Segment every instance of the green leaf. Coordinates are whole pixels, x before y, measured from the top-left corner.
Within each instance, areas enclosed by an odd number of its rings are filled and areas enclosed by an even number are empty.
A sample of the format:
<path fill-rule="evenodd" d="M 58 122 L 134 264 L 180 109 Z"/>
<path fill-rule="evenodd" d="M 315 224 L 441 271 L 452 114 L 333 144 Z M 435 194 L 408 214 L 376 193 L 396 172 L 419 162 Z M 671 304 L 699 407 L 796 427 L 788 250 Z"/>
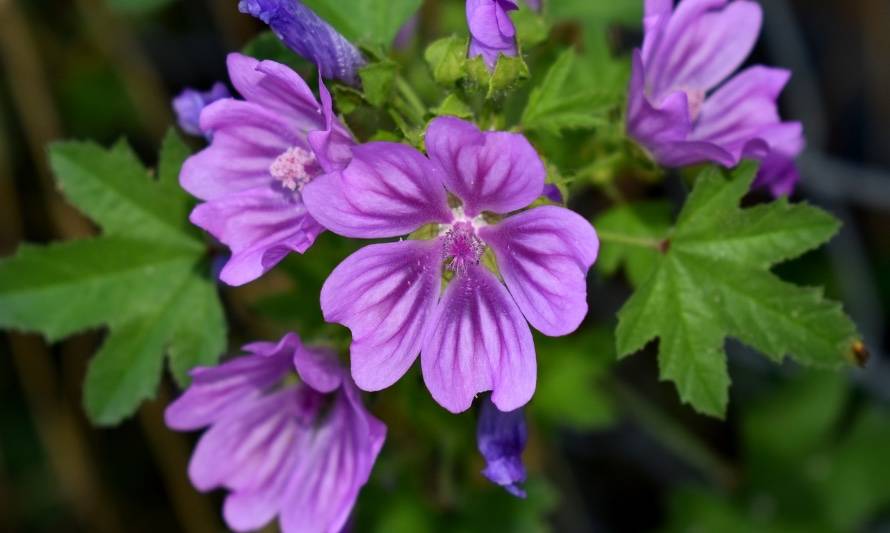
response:
<path fill-rule="evenodd" d="M 431 111 L 437 116 L 455 116 L 460 118 L 471 119 L 473 116 L 473 112 L 469 105 L 463 101 L 460 97 L 455 94 L 449 94 L 442 102 L 439 106 Z"/>
<path fill-rule="evenodd" d="M 725 337 L 734 337 L 780 363 L 788 355 L 803 364 L 838 368 L 850 354 L 859 333 L 837 303 L 824 299 L 821 290 L 794 286 L 768 272 L 772 265 L 797 256 L 828 241 L 840 225 L 827 213 L 806 204 L 791 205 L 784 199 L 749 209 L 737 207 L 755 177 L 757 166 L 745 162 L 727 181 L 716 168 L 703 172 L 678 219 L 677 225 L 662 248 L 650 275 L 620 311 L 617 338 L 619 356 L 631 355 L 656 337 L 660 338 L 659 361 L 661 379 L 674 381 L 682 400 L 703 413 L 721 417 L 726 409 L 730 379 L 726 368 Z"/>
<path fill-rule="evenodd" d="M 389 100 L 394 84 L 398 66 L 395 62 L 387 60 L 372 63 L 359 70 L 359 75 L 362 81 L 362 87 L 366 98 L 374 107 L 379 107 Z"/>
<path fill-rule="evenodd" d="M 0 261 L 0 326 L 40 332 L 53 341 L 84 329 L 108 326 L 109 333 L 97 355 L 91 361 L 84 389 L 86 412 L 98 424 L 114 424 L 135 411 L 140 402 L 152 396 L 160 377 L 165 352 L 170 354 L 172 371 L 181 384 L 187 381 L 187 371 L 198 364 L 212 364 L 225 349 L 225 319 L 214 285 L 208 278 L 209 269 L 201 236 L 186 222 L 190 201 L 177 184 L 178 170 L 189 151 L 180 138 L 171 132 L 164 141 L 158 169 L 158 179 L 153 179 L 123 142 L 108 151 L 90 143 L 57 143 L 50 148 L 50 160 L 62 190 L 71 201 L 100 225 L 103 236 L 41 246 L 23 245 L 15 256 Z"/>
<path fill-rule="evenodd" d="M 424 57 L 430 68 L 436 82 L 446 86 L 452 85 L 461 79 L 466 75 L 467 61 L 466 57 L 468 44 L 467 39 L 455 36 L 450 36 L 433 42 L 426 49 Z"/>
<path fill-rule="evenodd" d="M 671 226 L 671 205 L 663 200 L 630 204 L 621 204 L 604 213 L 593 222 L 602 243 L 596 265 L 605 276 L 612 276 L 623 264 L 629 280 L 634 287 L 638 287 L 645 281 L 660 258 L 659 246 L 664 241 Z"/>
<path fill-rule="evenodd" d="M 576 54 L 573 49 L 567 49 L 550 68 L 540 85 L 532 91 L 521 121 L 524 127 L 531 130 L 543 130 L 557 135 L 561 130 L 572 129 L 592 128 L 605 123 L 605 114 L 616 101 L 611 95 L 597 90 L 585 83 L 578 83 Z"/>
<path fill-rule="evenodd" d="M 420 7 L 423 0 L 303 0 L 303 3 L 350 40 L 355 43 L 375 45 L 388 49 L 399 30 Z"/>
<path fill-rule="evenodd" d="M 511 13 L 511 17 L 516 27 L 517 38 L 521 48 L 526 50 L 545 41 L 550 33 L 550 26 L 541 15 L 530 8 L 525 4 L 521 4 L 519 10 Z"/>
<path fill-rule="evenodd" d="M 527 80 L 530 76 L 528 67 L 524 60 L 521 56 L 509 56 L 499 55 L 494 71 L 491 76 L 488 87 L 487 99 L 496 98 L 509 91 L 515 89 L 518 85 Z"/>

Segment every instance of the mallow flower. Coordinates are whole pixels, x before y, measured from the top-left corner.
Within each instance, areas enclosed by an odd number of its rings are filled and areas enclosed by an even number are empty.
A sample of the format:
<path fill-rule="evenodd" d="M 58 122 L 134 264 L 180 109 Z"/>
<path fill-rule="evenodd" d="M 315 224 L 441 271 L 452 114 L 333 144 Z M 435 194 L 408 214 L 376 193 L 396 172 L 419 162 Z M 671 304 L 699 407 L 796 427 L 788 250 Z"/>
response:
<path fill-rule="evenodd" d="M 789 194 L 799 178 L 793 159 L 804 149 L 804 139 L 800 122 L 782 122 L 778 114 L 776 100 L 789 79 L 790 71 L 762 66 L 752 66 L 731 77 L 750 53 L 760 32 L 762 13 L 760 6 L 752 0 L 683 0 L 674 8 L 672 0 L 645 0 L 644 46 L 634 54 L 627 115 L 627 130 L 661 165 L 677 167 L 711 161 L 726 167 L 736 166 L 741 159 L 750 158 L 763 162 L 754 187 L 767 187 L 775 195 Z"/>
<path fill-rule="evenodd" d="M 518 6 L 514 0 L 466 0 L 466 15 L 470 38 L 468 57 L 473 58 L 481 55 L 490 70 L 495 68 L 499 55 L 516 56 L 518 52 L 515 27 L 508 14 L 509 11 L 517 10 Z"/>
<path fill-rule="evenodd" d="M 351 374 L 360 388 L 372 391 L 386 388 L 403 376 L 420 352 L 423 378 L 434 399 L 451 412 L 466 411 L 477 393 L 493 390 L 492 400 L 503 412 L 519 408 L 533 396 L 536 380 L 535 349 L 527 322 L 548 336 L 565 335 L 575 330 L 586 315 L 586 275 L 598 252 L 598 239 L 587 220 L 567 209 L 550 205 L 521 211 L 542 195 L 546 168 L 529 142 L 519 133 L 481 132 L 474 124 L 452 117 L 440 117 L 431 122 L 424 138 L 428 157 L 410 146 L 378 141 L 354 147 L 352 160 L 346 168 L 317 178 L 303 190 L 309 213 L 330 230 L 346 237 L 378 239 L 414 234 L 412 239 L 368 245 L 343 261 L 331 274 L 321 290 L 321 305 L 325 320 L 342 324 L 352 329 Z M 443 292 L 443 272 L 448 283 Z"/>
<path fill-rule="evenodd" d="M 192 383 L 184 394 L 166 409 L 166 424 L 174 430 L 189 431 L 208 428 L 199 441 L 190 462 L 188 474 L 195 487 L 202 491 L 224 488 L 229 492 L 224 503 L 223 515 L 229 527 L 237 531 L 258 530 L 278 516 L 283 533 L 339 533 L 346 522 L 361 488 L 366 482 L 385 439 L 386 427 L 365 409 L 357 389 L 331 351 L 304 346 L 296 334 L 290 332 L 278 342 L 256 342 L 242 348 L 248 354 L 213 367 L 192 370 Z"/>
<path fill-rule="evenodd" d="M 342 35 L 299 0 L 240 0 L 238 7 L 239 11 L 262 20 L 288 48 L 317 65 L 323 77 L 330 79 L 338 79 L 346 83 L 354 85 L 358 84 L 358 70 L 366 63 L 359 50 Z"/>
<path fill-rule="evenodd" d="M 287 66 L 271 61 L 261 61 L 239 54 L 229 54 L 228 67 L 232 83 L 245 100 L 221 99 L 203 109 L 200 118 L 201 130 L 214 132 L 210 146 L 186 160 L 181 170 L 180 181 L 184 189 L 204 202 L 198 205 L 190 215 L 191 222 L 204 229 L 230 248 L 233 254 L 220 273 L 220 279 L 229 285 L 240 285 L 254 280 L 272 268 L 290 252 L 304 253 L 324 229 L 307 213 L 302 198 L 302 190 L 315 176 L 341 168 L 349 158 L 353 140 L 344 126 L 333 116 L 331 98 L 324 85 L 320 83 L 321 105 L 301 77 Z"/>
<path fill-rule="evenodd" d="M 224 83 L 217 82 L 208 91 L 201 91 L 191 88 L 186 88 L 172 100 L 172 106 L 176 115 L 178 124 L 184 132 L 194 136 L 203 136 L 209 139 L 212 132 L 206 132 L 201 129 L 199 120 L 201 113 L 205 107 L 218 100 L 232 97 Z"/>
<path fill-rule="evenodd" d="M 485 477 L 517 497 L 523 498 L 527 495 L 520 485 L 526 480 L 526 470 L 522 460 L 522 454 L 526 446 L 528 434 L 524 411 L 522 408 L 509 412 L 501 412 L 487 396 L 481 403 L 477 427 L 477 446 L 486 462 L 486 467 L 482 472 Z"/>

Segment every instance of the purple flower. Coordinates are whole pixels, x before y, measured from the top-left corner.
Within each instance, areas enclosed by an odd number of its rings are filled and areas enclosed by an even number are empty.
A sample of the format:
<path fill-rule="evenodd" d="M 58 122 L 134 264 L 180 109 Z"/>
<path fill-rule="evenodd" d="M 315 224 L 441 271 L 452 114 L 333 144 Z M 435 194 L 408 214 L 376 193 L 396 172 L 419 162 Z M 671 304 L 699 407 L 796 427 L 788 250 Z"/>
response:
<path fill-rule="evenodd" d="M 284 44 L 298 54 L 316 64 L 325 78 L 333 78 L 354 85 L 358 82 L 357 72 L 366 62 L 357 48 L 310 9 L 297 0 L 240 0 L 238 7 L 239 11 L 255 17 L 267 24 Z"/>
<path fill-rule="evenodd" d="M 527 443 L 527 430 L 524 412 L 522 408 L 509 412 L 502 412 L 486 397 L 481 404 L 477 428 L 477 440 L 478 448 L 486 461 L 486 467 L 482 472 L 490 481 L 502 487 L 515 496 L 525 499 L 526 493 L 520 486 L 526 479 L 526 471 L 521 457 Z"/>
<path fill-rule="evenodd" d="M 468 57 L 473 58 L 481 55 L 490 70 L 495 68 L 499 55 L 516 56 L 518 52 L 515 27 L 508 15 L 508 11 L 517 10 L 518 6 L 514 0 L 466 0 L 466 12 L 467 22 L 471 36 Z"/>
<path fill-rule="evenodd" d="M 302 200 L 302 188 L 317 175 L 340 168 L 348 161 L 353 142 L 347 130 L 332 114 L 331 99 L 324 85 L 320 83 L 321 105 L 301 77 L 284 65 L 270 61 L 260 61 L 238 54 L 229 54 L 228 67 L 232 83 L 246 100 L 222 99 L 207 107 L 201 114 L 200 125 L 203 130 L 212 130 L 214 134 L 210 146 L 186 160 L 180 175 L 181 184 L 190 193 L 205 202 L 193 210 L 190 220 L 230 247 L 232 256 L 221 272 L 220 279 L 231 285 L 240 285 L 254 280 L 273 267 L 290 252 L 304 253 L 324 229 L 307 212 Z"/>
<path fill-rule="evenodd" d="M 330 351 L 304 347 L 296 334 L 290 333 L 277 343 L 257 342 L 243 347 L 248 354 L 211 368 L 199 368 L 192 371 L 193 382 L 186 392 L 166 409 L 167 426 L 180 431 L 191 431 L 209 427 L 198 442 L 189 466 L 189 478 L 201 492 L 225 487 L 229 492 L 224 505 L 224 517 L 230 528 L 239 531 L 259 529 L 278 515 L 283 532 L 339 532 L 347 519 L 361 487 L 365 484 L 385 438 L 386 426 L 364 409 L 357 389 Z"/>
<path fill-rule="evenodd" d="M 210 133 L 202 130 L 199 123 L 200 114 L 206 106 L 218 100 L 232 97 L 227 88 L 222 82 L 217 82 L 206 93 L 188 87 L 172 100 L 172 104 L 179 125 L 182 130 L 190 135 L 210 137 Z"/>
<path fill-rule="evenodd" d="M 479 131 L 473 124 L 451 117 L 433 119 L 424 138 L 429 158 L 409 146 L 381 141 L 355 147 L 353 161 L 343 170 L 327 174 L 313 181 L 303 193 L 310 213 L 325 227 L 345 237 L 382 238 L 407 235 L 422 227 L 431 240 L 413 239 L 370 245 L 350 256 L 333 271 L 321 290 L 321 305 L 326 320 L 343 324 L 352 329 L 351 364 L 353 377 L 362 390 L 380 390 L 399 380 L 420 353 L 424 379 L 435 400 L 452 412 L 467 410 L 477 392 L 492 390 L 492 401 L 506 412 L 524 405 L 534 393 L 536 377 L 535 351 L 527 321 L 544 334 L 555 336 L 573 332 L 586 315 L 586 275 L 598 252 L 598 239 L 587 220 L 562 207 L 542 206 L 513 215 L 543 194 L 545 166 L 522 134 Z M 504 283 L 486 266 L 495 260 Z M 442 296 L 443 270 L 449 282 Z"/>
<path fill-rule="evenodd" d="M 745 158 L 761 160 L 762 164 L 755 186 L 769 188 L 774 195 L 790 194 L 799 176 L 792 161 L 804 148 L 801 123 L 781 122 L 775 101 L 790 77 L 790 71 L 755 65 L 728 79 L 749 54 L 755 43 L 761 27 L 762 12 L 759 4 L 748 0 L 684 0 L 674 9 L 672 0 L 645 0 L 644 36 L 643 50 L 635 50 L 627 116 L 628 133 L 648 150 L 661 165 L 677 167 L 711 161 L 730 168 Z"/>

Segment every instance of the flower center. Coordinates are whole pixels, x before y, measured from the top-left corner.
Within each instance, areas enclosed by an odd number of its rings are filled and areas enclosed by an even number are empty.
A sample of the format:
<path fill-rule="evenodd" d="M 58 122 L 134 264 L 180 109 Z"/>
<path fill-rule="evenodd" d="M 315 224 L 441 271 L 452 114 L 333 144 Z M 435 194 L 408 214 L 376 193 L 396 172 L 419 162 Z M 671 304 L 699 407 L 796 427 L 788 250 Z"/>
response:
<path fill-rule="evenodd" d="M 309 183 L 319 170 L 315 156 L 310 152 L 299 147 L 291 147 L 276 158 L 269 168 L 270 174 L 286 188 L 292 191 L 301 191 L 305 185 Z"/>
<path fill-rule="evenodd" d="M 297 419 L 301 425 L 306 426 L 312 425 L 321 412 L 326 406 L 328 398 L 327 395 L 318 392 L 305 385 L 301 385 L 297 395 Z"/>
<path fill-rule="evenodd" d="M 443 234 L 444 244 L 443 256 L 446 261 L 447 268 L 455 272 L 464 271 L 469 265 L 478 265 L 485 250 L 485 244 L 476 234 L 473 224 L 468 221 L 457 221 Z"/>

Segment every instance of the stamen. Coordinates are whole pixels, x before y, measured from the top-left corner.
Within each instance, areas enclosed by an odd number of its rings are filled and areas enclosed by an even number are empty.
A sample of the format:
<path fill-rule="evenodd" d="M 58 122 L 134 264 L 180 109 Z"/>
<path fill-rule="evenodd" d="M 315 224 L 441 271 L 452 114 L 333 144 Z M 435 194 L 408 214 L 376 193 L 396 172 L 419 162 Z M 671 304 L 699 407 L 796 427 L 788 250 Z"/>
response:
<path fill-rule="evenodd" d="M 302 190 L 302 188 L 312 180 L 318 172 L 318 168 L 315 156 L 310 152 L 299 147 L 291 147 L 275 159 L 269 168 L 270 174 L 286 188 L 292 191 Z"/>
<path fill-rule="evenodd" d="M 443 256 L 446 261 L 447 268 L 455 272 L 464 271 L 468 266 L 479 264 L 485 249 L 485 245 L 478 237 L 472 224 L 466 221 L 461 221 L 453 224 L 444 234 L 444 247 Z"/>

